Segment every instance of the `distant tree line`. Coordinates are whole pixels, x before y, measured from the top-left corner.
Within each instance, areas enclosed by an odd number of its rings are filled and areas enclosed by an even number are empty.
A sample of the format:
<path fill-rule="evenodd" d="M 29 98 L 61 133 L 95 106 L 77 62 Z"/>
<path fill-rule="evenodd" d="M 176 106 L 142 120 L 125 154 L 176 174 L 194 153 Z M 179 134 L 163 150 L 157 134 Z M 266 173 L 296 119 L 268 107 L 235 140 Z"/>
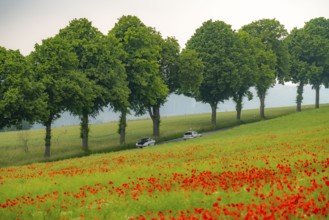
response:
<path fill-rule="evenodd" d="M 174 37 L 163 38 L 154 28 L 146 26 L 137 16 L 122 16 L 108 34 L 104 35 L 85 18 L 72 20 L 67 27 L 62 29 L 54 36 L 43 40 L 41 44 L 36 44 L 33 52 L 25 57 L 19 52 L 0 47 L 0 128 L 21 125 L 23 121 L 31 123 L 39 122 L 46 127 L 45 144 L 45 157 L 51 157 L 51 125 L 65 110 L 79 117 L 81 121 L 82 150 L 88 151 L 89 118 L 94 117 L 105 108 L 110 108 L 116 112 L 120 112 L 120 117 L 118 131 L 120 135 L 120 144 L 124 144 L 127 122 L 127 114 L 141 115 L 148 112 L 153 122 L 153 137 L 160 137 L 160 108 L 166 101 L 170 93 L 183 94 L 210 105 L 212 110 L 211 123 L 216 127 L 216 115 L 218 104 L 232 98 L 236 104 L 237 120 L 241 119 L 242 102 L 244 97 L 253 98 L 249 89 L 255 86 L 260 103 L 260 117 L 265 118 L 265 99 L 268 89 L 274 86 L 276 82 L 283 83 L 289 81 L 298 84 L 296 101 L 297 111 L 301 111 L 304 85 L 311 84 L 316 91 L 316 108 L 319 108 L 319 91 L 321 85 L 328 86 L 329 80 L 329 19 L 316 18 L 306 22 L 304 27 L 299 29 L 295 28 L 289 33 L 276 19 L 262 19 L 244 26 L 238 31 L 232 30 L 231 26 L 221 21 L 208 20 L 201 25 L 182 50 Z"/>

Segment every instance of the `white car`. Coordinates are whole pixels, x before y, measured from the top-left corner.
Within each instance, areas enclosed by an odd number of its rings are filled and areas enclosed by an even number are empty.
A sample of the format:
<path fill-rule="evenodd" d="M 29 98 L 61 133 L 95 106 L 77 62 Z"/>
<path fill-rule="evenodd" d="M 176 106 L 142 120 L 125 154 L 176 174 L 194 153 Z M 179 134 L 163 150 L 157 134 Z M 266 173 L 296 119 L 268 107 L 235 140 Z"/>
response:
<path fill-rule="evenodd" d="M 184 134 L 183 139 L 185 140 L 193 138 L 201 137 L 203 135 L 195 131 L 188 131 Z"/>
<path fill-rule="evenodd" d="M 148 146 L 154 146 L 156 143 L 156 141 L 150 138 L 146 137 L 147 138 L 143 138 L 137 141 L 136 146 L 136 147 L 141 148 Z"/>

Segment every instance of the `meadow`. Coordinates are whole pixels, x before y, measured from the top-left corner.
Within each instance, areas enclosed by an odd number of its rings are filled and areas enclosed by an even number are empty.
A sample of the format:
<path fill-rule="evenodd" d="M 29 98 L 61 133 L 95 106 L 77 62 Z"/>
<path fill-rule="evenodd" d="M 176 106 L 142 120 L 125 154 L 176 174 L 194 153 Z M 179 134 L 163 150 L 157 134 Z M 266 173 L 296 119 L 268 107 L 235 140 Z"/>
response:
<path fill-rule="evenodd" d="M 94 124 L 90 125 L 89 152 L 84 152 L 81 147 L 80 130 L 79 125 L 54 128 L 52 130 L 52 136 L 51 157 L 46 161 L 52 161 L 67 158 L 71 158 L 83 156 L 94 153 L 110 152 L 127 149 L 134 148 L 135 143 L 139 138 L 147 136 L 152 136 L 152 121 L 149 119 L 137 120 L 128 121 L 126 140 L 126 145 L 122 146 L 119 145 L 118 122 L 114 122 L 101 124 Z M 45 161 L 44 154 L 44 147 L 45 129 L 34 130 L 18 132 L 0 132 L 0 167 L 16 165 L 21 165 Z M 210 113 L 205 114 L 164 117 L 161 120 L 161 137 L 158 141 L 168 140 L 182 136 L 186 130 L 190 130 L 205 131 L 235 126 L 241 124 L 260 121 L 259 114 L 259 110 L 244 110 L 242 113 L 242 119 L 240 122 L 235 119 L 235 112 L 219 112 L 217 116 L 218 120 L 217 127 L 212 127 L 210 123 Z M 283 107 L 281 108 L 272 108 L 266 109 L 266 118 L 270 119 L 295 112 L 295 107 Z M 313 109 L 313 106 L 303 106 L 304 110 Z M 24 140 L 26 141 L 28 153 L 24 145 Z"/>
<path fill-rule="evenodd" d="M 328 218 L 329 212 L 329 107 L 305 111 L 255 123 L 240 126 L 197 139 L 145 148 L 109 153 L 100 153 L 85 157 L 52 162 L 0 168 L 0 215 L 2 219 L 243 219 L 319 219 Z"/>

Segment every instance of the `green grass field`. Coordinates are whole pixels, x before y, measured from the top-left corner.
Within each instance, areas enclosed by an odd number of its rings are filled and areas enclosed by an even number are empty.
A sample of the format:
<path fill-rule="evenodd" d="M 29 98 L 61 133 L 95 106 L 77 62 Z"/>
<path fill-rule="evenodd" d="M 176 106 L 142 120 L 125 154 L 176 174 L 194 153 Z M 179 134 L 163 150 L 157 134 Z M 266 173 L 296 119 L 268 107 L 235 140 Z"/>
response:
<path fill-rule="evenodd" d="M 323 219 L 329 216 L 329 107 L 322 107 L 321 109 L 305 111 L 255 123 L 247 124 L 200 138 L 182 142 L 159 145 L 154 147 L 109 153 L 100 153 L 85 157 L 46 163 L 0 168 L 0 216 L 4 219 L 243 219 L 298 219 Z M 136 121 L 135 123 L 147 123 Z"/>
<path fill-rule="evenodd" d="M 217 114 L 218 124 L 217 128 L 213 128 L 210 124 L 210 113 L 204 114 L 190 115 L 161 118 L 161 139 L 158 141 L 181 137 L 186 130 L 192 130 L 204 131 L 223 128 L 256 121 L 260 120 L 258 110 L 244 110 L 242 113 L 242 121 L 238 122 L 235 118 L 235 112 L 221 112 Z M 26 138 L 29 152 L 27 154 L 24 150 L 24 144 L 22 140 L 19 136 L 19 132 L 6 132 L 0 133 L 0 167 L 6 166 L 27 164 L 44 161 L 44 140 L 45 132 L 43 128 L 38 130 L 32 130 L 25 132 L 20 132 L 22 136 Z M 117 132 L 118 126 L 117 122 L 98 124 L 94 124 L 90 126 L 90 136 L 89 141 L 91 153 L 108 152 L 130 148 L 134 148 L 134 143 L 140 138 L 146 136 L 152 136 L 152 122 L 149 118 L 148 120 L 138 120 L 128 121 L 126 141 L 126 146 L 119 146 L 119 136 Z M 87 155 L 81 148 L 80 129 L 78 125 L 52 129 L 52 139 L 51 156 L 50 160 L 56 160 L 65 158 L 69 158 Z M 269 119 L 295 112 L 295 107 L 284 107 L 282 108 L 274 108 L 266 109 L 267 118 Z M 304 106 L 304 110 L 312 109 L 314 106 Z"/>

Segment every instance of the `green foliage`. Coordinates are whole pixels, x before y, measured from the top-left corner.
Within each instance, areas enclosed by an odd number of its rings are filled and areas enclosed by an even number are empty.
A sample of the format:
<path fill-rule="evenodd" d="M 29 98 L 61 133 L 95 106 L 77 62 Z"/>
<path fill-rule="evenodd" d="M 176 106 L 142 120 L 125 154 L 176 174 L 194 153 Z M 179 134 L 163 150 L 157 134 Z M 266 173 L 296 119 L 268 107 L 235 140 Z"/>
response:
<path fill-rule="evenodd" d="M 329 19 L 321 18 L 316 18 L 305 23 L 303 34 L 304 39 L 300 42 L 300 47 L 302 48 L 300 52 L 299 60 L 306 62 L 310 67 L 311 65 L 314 72 L 310 72 L 310 82 L 314 87 L 318 86 L 327 81 L 329 69 L 329 36 L 328 32 L 329 28 Z"/>
<path fill-rule="evenodd" d="M 288 78 L 289 70 L 289 57 L 288 48 L 286 43 L 283 39 L 287 36 L 287 32 L 282 24 L 274 19 L 263 19 L 256 21 L 242 27 L 241 30 L 245 31 L 251 35 L 255 40 L 256 51 L 255 58 L 257 65 L 257 74 L 258 76 L 255 82 L 255 87 L 257 91 L 257 94 L 260 100 L 260 113 L 261 117 L 265 118 L 265 99 L 267 91 L 270 87 L 274 86 L 277 80 L 281 83 Z"/>
<path fill-rule="evenodd" d="M 259 44 L 260 48 L 257 52 L 256 54 L 257 70 L 257 78 L 255 82 L 255 87 L 257 91 L 258 95 L 261 94 L 266 94 L 267 90 L 275 85 L 276 80 L 275 79 L 275 55 L 273 52 L 262 49 L 261 45 Z"/>
<path fill-rule="evenodd" d="M 81 136 L 83 140 L 83 148 L 88 151 L 88 135 L 89 131 L 88 124 L 88 116 L 95 116 L 104 108 L 109 106 L 113 108 L 114 111 L 117 111 L 128 106 L 128 102 L 129 90 L 127 86 L 125 70 L 123 65 L 120 60 L 124 56 L 124 52 L 120 44 L 115 38 L 103 36 L 103 34 L 94 27 L 86 18 L 72 20 L 68 26 L 61 30 L 60 29 L 59 37 L 68 41 L 77 57 L 78 63 L 76 70 L 79 74 L 84 76 L 89 82 L 83 85 L 83 98 L 75 102 L 75 107 L 71 109 L 72 114 L 79 115 L 82 121 L 81 124 Z"/>
<path fill-rule="evenodd" d="M 249 88 L 255 86 L 261 102 L 261 108 L 264 108 L 266 92 L 277 80 L 281 83 L 287 79 L 299 84 L 296 101 L 301 104 L 304 84 L 311 83 L 316 90 L 316 101 L 319 102 L 319 91 L 322 84 L 329 87 L 329 18 L 315 18 L 306 23 L 304 28 L 293 30 L 289 36 L 283 25 L 275 19 L 262 19 L 244 26 L 238 33 L 232 30 L 231 26 L 219 21 L 206 21 L 194 34 L 181 52 L 177 40 L 172 37 L 163 39 L 160 33 L 144 24 L 135 16 L 122 16 L 106 37 L 85 18 L 72 20 L 68 26 L 61 30 L 55 37 L 44 40 L 40 45 L 36 44 L 34 52 L 26 58 L 17 51 L 7 50 L 0 46 L 0 128 L 12 125 L 19 125 L 24 119 L 31 123 L 37 121 L 47 126 L 49 133 L 51 124 L 64 111 L 69 111 L 84 120 L 82 129 L 88 136 L 88 116 L 94 117 L 104 108 L 109 107 L 116 111 L 129 113 L 128 108 L 133 109 L 138 116 L 148 111 L 159 130 L 160 118 L 160 106 L 164 104 L 170 93 L 184 94 L 211 105 L 212 109 L 213 122 L 216 122 L 216 111 L 218 103 L 232 97 L 237 104 L 237 110 L 242 110 L 242 97 L 251 98 Z M 126 114 L 123 118 L 122 127 L 126 127 Z M 292 65 L 291 74 L 287 72 Z"/>
<path fill-rule="evenodd" d="M 194 50 L 186 49 L 187 48 L 183 49 L 179 57 L 179 73 L 177 78 L 178 90 L 178 94 L 183 94 L 192 97 L 197 97 L 199 94 L 199 87 L 203 80 L 204 65 L 202 61 L 199 57 L 198 53 Z"/>
<path fill-rule="evenodd" d="M 76 101 L 85 97 L 79 84 L 89 83 L 85 80 L 82 80 L 81 76 L 74 70 L 78 64 L 78 60 L 68 42 L 65 40 L 56 37 L 54 38 L 50 38 L 43 40 L 41 45 L 36 44 L 35 49 L 30 55 L 29 57 L 36 79 L 43 84 L 44 88 L 43 92 L 47 97 L 46 101 L 47 105 L 44 110 L 48 114 L 39 120 L 45 125 L 50 121 L 51 122 L 59 117 L 61 112 L 74 108 Z"/>
<path fill-rule="evenodd" d="M 233 100 L 236 102 L 236 110 L 239 112 L 242 108 L 242 100 L 244 96 L 248 96 L 248 98 L 252 98 L 250 90 L 249 92 L 250 87 L 254 86 L 258 76 L 258 72 L 256 59 L 257 49 L 256 44 L 256 40 L 252 38 L 249 34 L 243 31 L 239 31 L 241 32 L 236 33 L 236 50 L 234 58 L 234 62 L 237 69 L 235 76 L 235 82 L 231 84 L 233 92 L 232 93 Z"/>
<path fill-rule="evenodd" d="M 161 57 L 161 44 L 162 40 L 160 34 L 153 29 L 144 25 L 136 16 L 123 16 L 118 21 L 113 29 L 108 33 L 108 37 L 115 37 L 122 45 L 125 55 L 122 59 L 122 63 L 125 65 L 125 69 L 127 76 L 128 86 L 131 91 L 129 98 L 130 108 L 134 110 L 138 114 L 143 114 L 147 110 L 147 106 L 157 104 L 159 99 L 160 100 L 164 101 L 168 94 L 168 89 L 159 73 L 159 61 Z"/>
<path fill-rule="evenodd" d="M 152 28 L 145 26 L 137 16 L 122 16 L 115 25 L 115 26 L 108 34 L 109 37 L 113 37 L 119 41 L 122 45 L 125 55 L 121 60 L 124 65 L 127 76 L 128 87 L 131 92 L 129 98 L 129 108 L 133 110 L 136 115 L 141 115 L 149 111 L 150 114 L 155 123 L 154 126 L 156 129 L 154 136 L 159 136 L 159 126 L 157 125 L 160 120 L 159 109 L 161 105 L 165 102 L 170 90 L 166 84 L 166 80 L 168 80 L 168 74 L 173 68 L 167 65 L 169 64 L 167 59 L 170 53 L 176 53 L 171 49 L 177 45 L 172 39 L 168 39 L 167 43 L 163 40 L 160 34 Z M 121 118 L 119 126 L 120 135 L 120 143 L 123 144 L 125 142 L 126 114 L 130 112 L 126 108 L 121 108 Z M 166 50 L 162 50 L 162 46 L 166 45 Z M 152 112 L 157 112 L 157 114 L 153 116 Z"/>
<path fill-rule="evenodd" d="M 266 49 L 274 52 L 276 56 L 276 67 L 275 65 L 276 73 L 276 77 L 279 82 L 283 82 L 287 77 L 289 73 L 289 56 L 288 49 L 287 45 L 284 40 L 288 33 L 284 26 L 278 21 L 274 19 L 263 19 L 256 21 L 242 27 L 242 30 L 246 31 L 252 36 L 260 39 L 262 43 L 266 45 Z"/>
<path fill-rule="evenodd" d="M 320 85 L 323 84 L 328 87 L 329 71 L 329 36 L 328 32 L 329 28 L 329 19 L 321 18 L 316 18 L 307 22 L 303 28 L 297 29 L 298 28 L 293 29 L 287 39 L 287 42 L 291 58 L 291 65 L 290 78 L 292 82 L 299 84 L 296 101 L 297 101 L 297 110 L 301 110 L 299 106 L 302 101 L 303 85 L 310 83 L 316 91 L 316 107 L 318 107 Z"/>
<path fill-rule="evenodd" d="M 76 69 L 78 64 L 78 59 L 71 46 L 66 40 L 58 37 L 44 39 L 41 45 L 36 44 L 34 53 L 33 51 L 29 58 L 36 78 L 44 87 L 44 91 L 42 92 L 46 97 L 46 106 L 43 111 L 47 114 L 39 120 L 46 127 L 45 150 L 45 156 L 50 158 L 51 134 L 51 125 L 53 121 L 60 117 L 60 114 L 65 111 L 73 111 L 80 106 L 81 100 L 89 99 L 91 97 L 86 96 L 86 91 L 90 93 L 91 84 L 84 75 L 80 74 Z"/>
<path fill-rule="evenodd" d="M 25 57 L 21 55 L 19 51 L 7 50 L 0 46 L 0 119 L 0 128 L 12 125 L 20 126 L 22 120 L 26 120 L 32 122 L 45 115 L 44 110 L 45 106 L 44 97 L 41 92 L 43 88 L 40 82 L 35 81 L 33 77 L 33 73 Z"/>
<path fill-rule="evenodd" d="M 300 29 L 294 28 L 286 39 L 291 59 L 290 60 L 291 62 L 290 79 L 293 83 L 303 83 L 307 84 L 309 80 L 309 74 L 310 76 L 308 65 L 305 60 L 301 60 L 304 55 L 303 48 L 306 40 L 307 42 L 308 40 L 303 29 Z"/>
<path fill-rule="evenodd" d="M 86 18 L 72 20 L 68 26 L 61 30 L 58 35 L 59 37 L 68 41 L 77 57 L 78 63 L 75 69 L 86 77 L 91 83 L 89 89 L 84 86 L 84 98 L 78 106 L 76 103 L 76 109 L 72 111 L 75 114 L 80 115 L 84 112 L 93 116 L 97 115 L 100 110 L 109 105 L 115 110 L 128 105 L 127 100 L 129 92 L 126 81 L 126 76 L 123 65 L 121 64 L 120 59 L 123 55 L 124 52 L 118 42 L 113 38 L 103 36 L 101 32 L 96 29 Z"/>
<path fill-rule="evenodd" d="M 21 130 L 29 130 L 31 129 L 33 125 L 27 121 L 23 121 L 21 122 L 17 125 L 13 125 L 5 127 L 2 129 L 0 129 L 0 132 L 14 131 Z"/>
<path fill-rule="evenodd" d="M 235 46 L 235 36 L 233 31 L 230 26 L 220 21 L 214 21 L 210 20 L 203 23 L 201 27 L 197 29 L 195 33 L 186 44 L 186 48 L 195 50 L 199 55 L 204 65 L 204 73 L 203 80 L 200 87 L 200 91 L 195 98 L 200 101 L 211 104 L 217 107 L 217 104 L 229 98 L 231 94 L 231 89 L 230 84 L 234 82 L 234 74 L 236 71 L 233 61 Z"/>
<path fill-rule="evenodd" d="M 168 87 L 170 93 L 176 92 L 179 87 L 180 87 L 179 82 L 180 84 L 179 77 L 179 63 L 180 51 L 180 47 L 177 40 L 173 37 L 169 37 L 163 40 L 162 39 L 161 50 L 161 57 L 159 61 L 160 67 L 160 74 L 162 77 L 165 83 Z"/>
<path fill-rule="evenodd" d="M 292 68 L 291 69 L 291 78 L 292 82 L 297 83 L 301 82 L 307 84 L 311 80 L 312 85 L 318 81 L 321 81 L 321 76 L 324 69 L 319 66 L 314 61 L 318 59 L 320 55 L 316 52 L 311 50 L 322 48 L 321 44 L 316 46 L 316 42 L 318 37 L 311 36 L 304 28 L 300 29 L 294 28 L 287 39 L 287 40 L 291 57 Z"/>

